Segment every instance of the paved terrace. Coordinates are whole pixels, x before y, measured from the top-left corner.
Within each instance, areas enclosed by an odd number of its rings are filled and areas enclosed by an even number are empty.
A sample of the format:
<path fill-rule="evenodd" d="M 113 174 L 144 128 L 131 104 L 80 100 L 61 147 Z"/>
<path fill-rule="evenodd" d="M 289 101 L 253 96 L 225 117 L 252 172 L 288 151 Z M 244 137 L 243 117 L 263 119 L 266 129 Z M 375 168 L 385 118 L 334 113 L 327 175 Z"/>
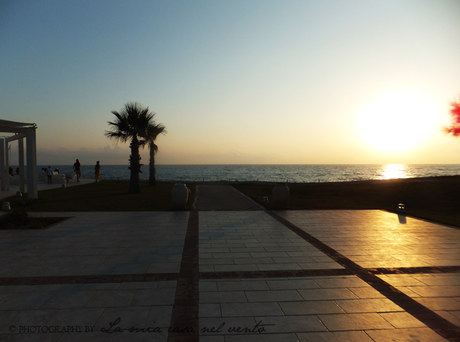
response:
<path fill-rule="evenodd" d="M 70 218 L 45 230 L 0 231 L 0 340 L 23 341 L 353 341 L 458 341 L 460 337 L 460 230 L 380 211 L 281 211 L 275 213 L 257 209 L 254 203 L 231 188 L 213 188 L 200 185 L 196 211 L 152 212 L 45 213 L 50 216 L 62 216 Z M 232 198 L 213 195 L 216 207 L 224 210 L 214 211 L 205 197 L 213 193 L 231 193 Z M 252 206 L 250 210 L 231 210 L 243 206 Z"/>

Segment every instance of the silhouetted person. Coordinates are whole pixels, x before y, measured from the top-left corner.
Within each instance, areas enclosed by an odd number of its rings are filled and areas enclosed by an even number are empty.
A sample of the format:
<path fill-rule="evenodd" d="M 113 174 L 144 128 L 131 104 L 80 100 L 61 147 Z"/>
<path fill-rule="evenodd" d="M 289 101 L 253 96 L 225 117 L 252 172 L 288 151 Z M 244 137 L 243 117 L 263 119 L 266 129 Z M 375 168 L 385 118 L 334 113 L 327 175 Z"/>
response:
<path fill-rule="evenodd" d="M 47 179 L 49 184 L 52 184 L 52 181 L 53 171 L 50 166 L 49 166 L 47 170 Z"/>
<path fill-rule="evenodd" d="M 95 166 L 95 179 L 98 184 L 99 180 L 101 169 L 100 163 L 98 160 Z"/>
<path fill-rule="evenodd" d="M 77 182 L 80 182 L 81 172 L 81 165 L 78 159 L 76 159 L 76 163 L 74 163 L 73 168 L 76 174 L 77 180 Z"/>

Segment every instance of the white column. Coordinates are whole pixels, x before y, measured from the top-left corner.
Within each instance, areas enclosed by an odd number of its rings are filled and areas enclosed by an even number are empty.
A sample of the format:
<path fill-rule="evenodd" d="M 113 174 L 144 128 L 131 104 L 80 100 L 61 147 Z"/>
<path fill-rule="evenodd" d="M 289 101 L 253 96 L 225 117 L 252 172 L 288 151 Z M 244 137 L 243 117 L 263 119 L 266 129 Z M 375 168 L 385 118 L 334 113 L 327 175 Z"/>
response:
<path fill-rule="evenodd" d="M 37 168 L 36 145 L 36 127 L 32 127 L 27 129 L 26 143 L 27 151 L 27 175 L 28 199 L 38 199 L 37 178 Z"/>
<path fill-rule="evenodd" d="M 1 186 L 1 190 L 5 190 L 6 186 L 6 178 L 7 174 L 5 168 L 5 140 L 6 139 L 2 138 L 0 140 L 0 166 Z"/>
<path fill-rule="evenodd" d="M 10 180 L 9 168 L 10 164 L 9 157 L 9 149 L 10 141 L 7 139 L 5 139 L 5 149 L 4 147 L 5 153 L 5 172 L 7 173 L 5 179 L 5 190 L 9 190 Z"/>
<path fill-rule="evenodd" d="M 19 182 L 20 186 L 19 191 L 23 193 L 25 192 L 25 170 L 24 165 L 25 167 L 24 158 L 24 138 L 20 138 L 18 141 L 18 145 L 19 165 Z"/>

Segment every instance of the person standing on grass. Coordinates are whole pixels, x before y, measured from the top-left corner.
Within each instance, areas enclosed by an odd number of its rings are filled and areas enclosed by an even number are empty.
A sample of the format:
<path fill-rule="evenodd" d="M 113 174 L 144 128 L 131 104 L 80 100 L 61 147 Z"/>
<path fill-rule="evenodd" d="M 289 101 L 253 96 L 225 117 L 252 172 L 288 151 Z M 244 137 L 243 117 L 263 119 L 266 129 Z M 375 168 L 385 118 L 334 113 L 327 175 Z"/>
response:
<path fill-rule="evenodd" d="M 77 180 L 77 182 L 80 182 L 81 172 L 81 165 L 78 159 L 76 159 L 76 163 L 74 163 L 73 168 L 76 174 Z"/>
<path fill-rule="evenodd" d="M 48 184 L 52 184 L 52 181 L 53 171 L 50 166 L 49 166 L 47 170 L 47 178 Z"/>
<path fill-rule="evenodd" d="M 96 183 L 99 183 L 99 179 L 101 170 L 100 163 L 98 160 L 95 166 L 95 179 Z"/>

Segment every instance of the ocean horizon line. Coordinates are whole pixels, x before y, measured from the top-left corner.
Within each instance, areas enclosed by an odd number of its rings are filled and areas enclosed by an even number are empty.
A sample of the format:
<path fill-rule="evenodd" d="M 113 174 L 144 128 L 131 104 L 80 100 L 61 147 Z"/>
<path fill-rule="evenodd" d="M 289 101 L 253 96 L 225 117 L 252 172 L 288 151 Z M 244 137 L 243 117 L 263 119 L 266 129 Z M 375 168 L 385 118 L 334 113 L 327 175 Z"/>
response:
<path fill-rule="evenodd" d="M 296 163 L 289 164 L 289 163 L 262 164 L 228 163 L 230 164 L 161 164 L 155 163 L 155 166 L 221 166 L 225 165 L 236 166 L 242 165 L 243 166 L 252 166 L 250 165 L 259 166 L 323 166 L 327 166 L 342 165 L 346 166 L 361 165 L 377 166 L 378 165 L 460 165 L 460 163 L 306 163 L 302 164 Z M 73 162 L 69 164 L 37 164 L 37 166 L 47 166 L 58 165 L 73 166 Z M 129 162 L 125 164 L 102 164 L 108 166 L 129 166 Z M 94 166 L 95 162 L 91 164 L 80 164 L 83 166 Z M 140 163 L 144 166 L 149 165 L 148 163 Z M 17 166 L 17 164 L 10 164 L 10 166 Z"/>
<path fill-rule="evenodd" d="M 156 180 L 161 181 L 195 182 L 236 181 L 240 182 L 249 181 L 274 182 L 307 183 L 328 182 L 342 182 L 355 181 L 429 177 L 438 176 L 451 176 L 460 175 L 460 164 L 155 164 Z M 129 164 L 101 164 L 100 180 L 125 180 L 130 178 Z M 37 167 L 37 173 L 41 173 L 43 168 L 59 169 L 60 173 L 73 178 L 75 174 L 72 164 L 64 165 L 48 165 L 44 164 Z M 82 178 L 93 178 L 95 169 L 93 164 L 81 164 Z M 148 163 L 141 168 L 140 180 L 148 180 L 150 175 Z M 11 168 L 16 169 L 16 165 Z"/>

